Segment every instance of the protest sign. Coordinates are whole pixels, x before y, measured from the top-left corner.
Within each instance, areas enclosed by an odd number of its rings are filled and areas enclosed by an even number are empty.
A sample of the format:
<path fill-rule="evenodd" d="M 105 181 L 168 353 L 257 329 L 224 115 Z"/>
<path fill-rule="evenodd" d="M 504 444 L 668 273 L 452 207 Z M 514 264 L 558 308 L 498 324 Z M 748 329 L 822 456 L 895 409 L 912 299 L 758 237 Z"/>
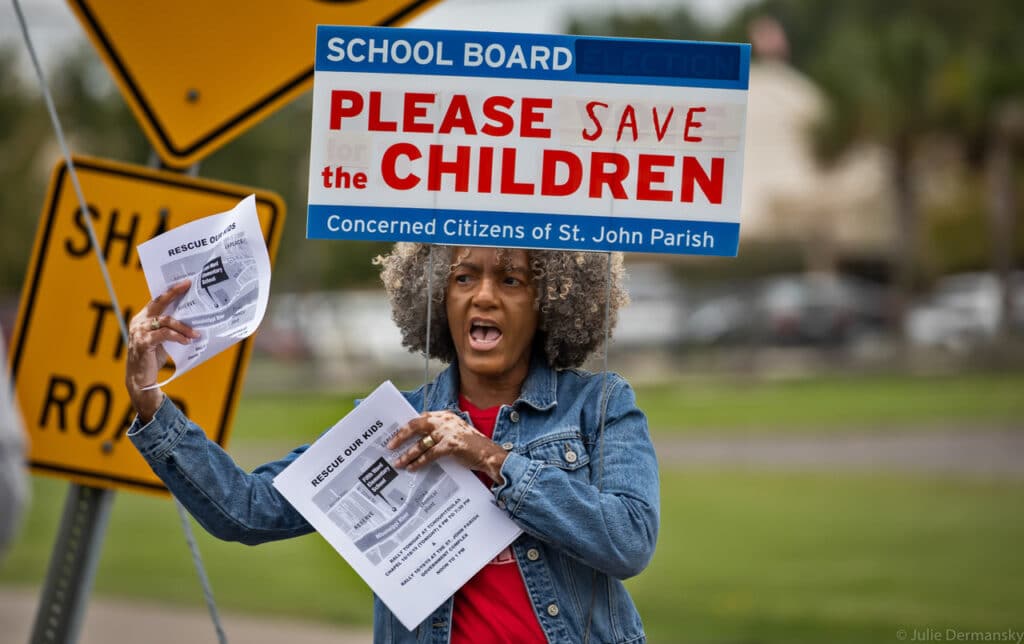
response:
<path fill-rule="evenodd" d="M 737 254 L 749 58 L 749 45 L 545 35 L 322 26 L 317 31 L 307 228 L 309 238 L 391 240 L 507 247 L 725 255 Z"/>

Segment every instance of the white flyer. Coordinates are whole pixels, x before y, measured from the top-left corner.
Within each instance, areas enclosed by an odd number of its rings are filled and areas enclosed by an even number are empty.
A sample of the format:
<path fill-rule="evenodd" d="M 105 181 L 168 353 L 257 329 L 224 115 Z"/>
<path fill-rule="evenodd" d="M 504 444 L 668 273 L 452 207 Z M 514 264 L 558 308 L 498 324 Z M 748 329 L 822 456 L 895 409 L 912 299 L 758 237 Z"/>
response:
<path fill-rule="evenodd" d="M 250 195 L 237 204 L 232 210 L 193 221 L 168 231 L 138 246 L 138 253 L 151 295 L 155 297 L 186 278 L 191 280 L 190 290 L 166 309 L 165 313 L 200 331 L 201 337 L 185 345 L 170 340 L 162 345 L 174 362 L 175 370 L 171 377 L 150 387 L 155 388 L 166 384 L 252 334 L 262 321 L 269 297 L 271 269 L 267 248 L 260 228 L 254 195 Z"/>
<path fill-rule="evenodd" d="M 392 451 L 385 446 L 400 427 L 418 414 L 389 380 L 385 382 L 274 478 L 273 485 L 343 557 L 407 628 L 411 631 L 520 535 L 521 529 L 497 506 L 491 493 L 470 470 L 445 456 L 415 473 L 390 465 L 409 444 Z"/>

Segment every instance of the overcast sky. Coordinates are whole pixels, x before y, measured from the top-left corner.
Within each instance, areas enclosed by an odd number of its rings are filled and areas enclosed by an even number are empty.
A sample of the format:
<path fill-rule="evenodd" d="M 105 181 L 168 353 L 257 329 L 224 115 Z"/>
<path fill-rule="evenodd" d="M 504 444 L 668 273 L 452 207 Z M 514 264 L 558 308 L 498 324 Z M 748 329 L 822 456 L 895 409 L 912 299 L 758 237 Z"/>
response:
<path fill-rule="evenodd" d="M 570 16 L 595 12 L 626 11 L 630 9 L 687 6 L 698 16 L 712 22 L 722 21 L 735 9 L 751 0 L 444 0 L 407 25 L 428 28 L 468 29 L 536 33 L 563 33 Z M 19 0 L 28 23 L 32 39 L 45 65 L 49 65 L 61 52 L 71 50 L 87 40 L 65 0 Z M 0 0 L 0 46 L 14 46 L 21 54 L 24 61 L 28 61 L 12 4 L 7 0 Z"/>

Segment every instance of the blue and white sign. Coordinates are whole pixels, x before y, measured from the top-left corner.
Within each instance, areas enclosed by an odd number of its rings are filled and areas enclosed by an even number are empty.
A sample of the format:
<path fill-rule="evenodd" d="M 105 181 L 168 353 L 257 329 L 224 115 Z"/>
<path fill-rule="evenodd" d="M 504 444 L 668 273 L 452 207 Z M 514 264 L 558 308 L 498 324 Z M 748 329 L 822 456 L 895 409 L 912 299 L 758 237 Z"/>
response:
<path fill-rule="evenodd" d="M 413 241 L 443 244 L 606 251 L 623 251 L 733 256 L 737 253 L 750 48 L 740 44 L 364 27 L 319 26 L 317 34 L 307 227 L 308 238 Z"/>

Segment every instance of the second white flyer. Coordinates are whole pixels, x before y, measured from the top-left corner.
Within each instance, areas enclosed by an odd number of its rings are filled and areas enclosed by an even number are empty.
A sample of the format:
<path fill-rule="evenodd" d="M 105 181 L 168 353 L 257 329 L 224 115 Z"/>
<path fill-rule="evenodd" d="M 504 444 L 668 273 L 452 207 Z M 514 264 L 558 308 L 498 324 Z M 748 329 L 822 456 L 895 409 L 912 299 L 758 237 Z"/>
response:
<path fill-rule="evenodd" d="M 415 473 L 391 467 L 400 452 L 387 449 L 386 444 L 401 426 L 419 414 L 390 382 L 385 382 L 273 479 L 275 487 L 345 559 L 410 631 L 518 537 L 522 530 L 497 506 L 491 493 L 470 470 L 445 457 Z"/>

